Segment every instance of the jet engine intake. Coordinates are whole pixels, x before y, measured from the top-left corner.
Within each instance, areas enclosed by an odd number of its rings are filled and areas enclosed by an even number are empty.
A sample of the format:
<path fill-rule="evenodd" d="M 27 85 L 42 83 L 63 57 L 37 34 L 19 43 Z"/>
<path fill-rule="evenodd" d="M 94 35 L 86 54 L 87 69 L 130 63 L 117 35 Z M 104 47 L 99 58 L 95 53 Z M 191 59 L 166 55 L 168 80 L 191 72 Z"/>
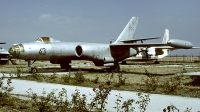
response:
<path fill-rule="evenodd" d="M 191 42 L 183 40 L 176 39 L 172 39 L 170 40 L 166 43 L 173 47 L 178 48 L 189 49 L 193 47 L 194 46 Z"/>
<path fill-rule="evenodd" d="M 83 52 L 82 46 L 78 45 L 75 49 L 75 53 L 77 57 L 81 57 L 81 56 Z"/>

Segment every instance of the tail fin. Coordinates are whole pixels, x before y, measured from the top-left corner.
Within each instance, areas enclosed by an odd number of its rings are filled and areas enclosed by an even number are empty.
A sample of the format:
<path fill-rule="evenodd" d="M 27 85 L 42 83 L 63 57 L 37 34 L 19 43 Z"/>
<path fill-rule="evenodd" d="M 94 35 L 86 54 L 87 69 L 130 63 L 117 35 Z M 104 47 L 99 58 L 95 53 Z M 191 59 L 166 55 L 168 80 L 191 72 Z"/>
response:
<path fill-rule="evenodd" d="M 169 30 L 167 29 L 166 28 L 164 34 L 163 38 L 162 43 L 167 43 L 169 40 Z M 162 55 L 158 55 L 158 59 L 163 58 L 169 55 L 169 49 L 162 49 L 163 53 Z"/>
<path fill-rule="evenodd" d="M 129 40 L 133 39 L 135 34 L 135 30 L 136 30 L 139 18 L 137 17 L 132 17 L 131 19 L 121 33 L 117 39 L 114 43 L 115 44 L 124 43 L 119 40 Z"/>
<path fill-rule="evenodd" d="M 169 40 L 169 31 L 170 30 L 166 29 L 165 30 L 162 43 L 167 43 Z"/>

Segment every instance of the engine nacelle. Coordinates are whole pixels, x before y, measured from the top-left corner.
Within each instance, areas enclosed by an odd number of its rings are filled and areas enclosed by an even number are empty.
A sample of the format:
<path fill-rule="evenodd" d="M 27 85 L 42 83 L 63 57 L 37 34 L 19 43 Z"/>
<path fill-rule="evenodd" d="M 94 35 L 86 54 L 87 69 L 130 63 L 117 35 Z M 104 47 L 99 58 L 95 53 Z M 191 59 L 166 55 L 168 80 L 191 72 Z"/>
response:
<path fill-rule="evenodd" d="M 136 56 L 138 52 L 134 49 L 132 48 L 131 47 L 129 51 L 130 55 L 130 58 L 132 56 Z"/>
<path fill-rule="evenodd" d="M 166 43 L 173 47 L 177 48 L 188 49 L 192 48 L 194 46 L 191 42 L 183 40 L 176 39 L 172 39 L 170 40 Z"/>

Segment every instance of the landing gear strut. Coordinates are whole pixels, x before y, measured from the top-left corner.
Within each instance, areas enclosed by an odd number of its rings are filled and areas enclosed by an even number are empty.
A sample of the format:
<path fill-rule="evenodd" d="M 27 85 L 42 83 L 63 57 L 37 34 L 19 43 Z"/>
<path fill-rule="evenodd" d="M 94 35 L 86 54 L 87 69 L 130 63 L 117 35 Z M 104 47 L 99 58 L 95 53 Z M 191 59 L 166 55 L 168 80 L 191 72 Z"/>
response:
<path fill-rule="evenodd" d="M 70 70 L 71 68 L 70 62 L 65 62 L 60 64 L 61 69 L 63 69 Z"/>
<path fill-rule="evenodd" d="M 115 61 L 114 66 L 112 66 L 111 65 L 110 70 L 114 72 L 119 72 L 120 71 L 120 67 L 118 63 L 116 62 Z"/>
<path fill-rule="evenodd" d="M 37 73 L 37 68 L 33 67 L 35 68 L 32 68 L 32 65 L 36 60 L 33 61 L 33 63 L 31 63 L 31 60 L 28 60 L 29 73 Z"/>

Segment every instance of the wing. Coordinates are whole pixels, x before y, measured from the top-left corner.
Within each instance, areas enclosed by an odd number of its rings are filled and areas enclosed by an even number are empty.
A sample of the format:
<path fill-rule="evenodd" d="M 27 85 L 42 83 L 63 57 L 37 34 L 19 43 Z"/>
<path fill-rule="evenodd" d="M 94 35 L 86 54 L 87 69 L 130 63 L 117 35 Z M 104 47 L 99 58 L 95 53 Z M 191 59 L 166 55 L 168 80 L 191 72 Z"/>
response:
<path fill-rule="evenodd" d="M 140 47 L 144 47 L 148 48 L 153 47 L 157 49 L 166 49 L 170 50 L 183 49 L 200 49 L 200 47 L 193 47 L 193 45 L 185 43 L 181 44 L 183 43 L 179 44 L 165 43 L 143 43 L 139 44 L 135 43 L 126 43 L 122 44 L 110 44 L 110 47 L 114 47 L 118 46 L 119 48 L 119 46 L 124 47 L 130 47 L 134 48 L 135 46 L 135 48 Z"/>
<path fill-rule="evenodd" d="M 166 49 L 171 51 L 181 49 L 200 49 L 200 47 L 196 47 L 186 48 L 182 48 L 169 46 L 160 46 L 158 47 L 158 46 L 153 48 L 158 49 Z"/>
<path fill-rule="evenodd" d="M 6 44 L 6 42 L 0 42 L 0 44 Z"/>
<path fill-rule="evenodd" d="M 162 37 L 151 37 L 149 38 L 142 38 L 138 39 L 124 40 L 120 40 L 121 42 L 128 43 L 133 43 L 138 41 L 142 41 L 140 42 L 143 43 L 143 41 L 147 40 L 158 39 Z"/>
<path fill-rule="evenodd" d="M 149 48 L 150 47 L 158 47 L 167 46 L 171 47 L 167 44 L 163 43 L 144 43 L 140 44 L 135 43 L 131 44 L 110 44 L 110 47 L 118 47 L 116 46 L 121 47 L 119 46 L 124 47 L 145 47 Z"/>

